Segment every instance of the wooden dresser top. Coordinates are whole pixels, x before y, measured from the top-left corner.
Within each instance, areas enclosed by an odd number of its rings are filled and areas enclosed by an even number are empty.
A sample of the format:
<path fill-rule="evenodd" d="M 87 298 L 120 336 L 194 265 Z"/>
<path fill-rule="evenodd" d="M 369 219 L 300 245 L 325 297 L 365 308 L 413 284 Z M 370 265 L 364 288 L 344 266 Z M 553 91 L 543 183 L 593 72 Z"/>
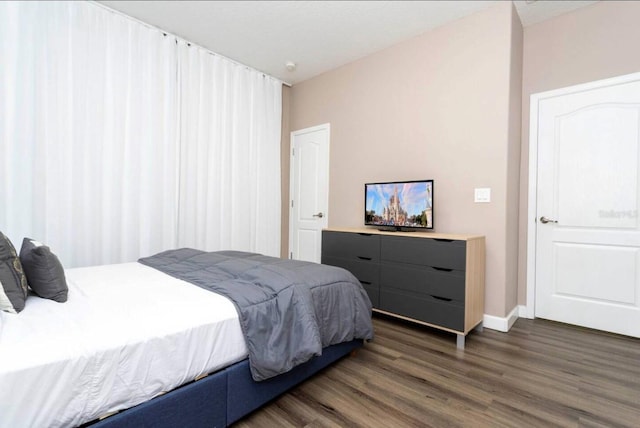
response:
<path fill-rule="evenodd" d="M 384 235 L 391 236 L 398 236 L 414 238 L 445 239 L 470 241 L 468 240 L 484 239 L 484 235 L 466 234 L 454 234 L 436 233 L 424 231 L 408 232 L 401 232 L 381 231 L 374 228 L 348 228 L 330 227 L 323 230 L 337 232 L 358 233 Z"/>

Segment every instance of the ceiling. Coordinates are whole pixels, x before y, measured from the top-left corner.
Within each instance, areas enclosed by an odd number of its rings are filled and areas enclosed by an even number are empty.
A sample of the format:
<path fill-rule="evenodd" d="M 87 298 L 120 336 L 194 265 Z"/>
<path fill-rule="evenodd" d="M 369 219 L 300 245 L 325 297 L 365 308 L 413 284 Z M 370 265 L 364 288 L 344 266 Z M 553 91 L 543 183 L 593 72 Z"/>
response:
<path fill-rule="evenodd" d="M 186 1 L 105 1 L 100 3 L 238 62 L 254 68 L 290 84 L 295 84 L 423 33 L 437 27 L 491 6 L 496 1 Z M 514 2 L 522 23 L 527 26 L 596 2 L 594 1 L 576 1 L 527 0 Z M 286 62 L 296 63 L 295 71 L 287 71 Z"/>

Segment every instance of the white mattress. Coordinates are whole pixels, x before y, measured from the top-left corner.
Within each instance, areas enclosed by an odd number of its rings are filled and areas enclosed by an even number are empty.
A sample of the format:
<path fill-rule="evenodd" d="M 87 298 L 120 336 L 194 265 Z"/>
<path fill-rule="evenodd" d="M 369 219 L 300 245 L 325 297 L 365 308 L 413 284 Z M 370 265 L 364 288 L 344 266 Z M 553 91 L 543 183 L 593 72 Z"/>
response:
<path fill-rule="evenodd" d="M 61 303 L 30 296 L 23 311 L 18 314 L 0 313 L 0 427 L 69 427 L 93 420 L 107 413 L 133 406 L 203 375 L 244 359 L 248 355 L 235 306 L 226 298 L 169 276 L 139 263 L 121 264 L 66 270 L 69 293 L 68 302 Z"/>

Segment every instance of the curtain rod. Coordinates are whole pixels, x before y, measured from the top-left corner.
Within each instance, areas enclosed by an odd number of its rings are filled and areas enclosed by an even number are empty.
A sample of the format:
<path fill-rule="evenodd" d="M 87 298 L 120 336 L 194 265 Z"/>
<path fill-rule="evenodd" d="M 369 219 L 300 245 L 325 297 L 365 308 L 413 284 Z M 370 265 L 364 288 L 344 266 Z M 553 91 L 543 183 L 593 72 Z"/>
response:
<path fill-rule="evenodd" d="M 284 81 L 255 68 L 239 62 L 230 58 L 215 52 L 196 43 L 194 43 L 167 31 L 128 15 L 120 11 L 111 8 L 94 0 L 90 0 L 89 2 L 104 9 L 109 12 L 120 16 L 138 23 L 148 28 L 159 32 L 165 36 L 175 37 L 176 41 L 181 41 L 191 47 L 192 46 L 199 48 L 211 55 L 220 57 L 234 64 L 259 73 L 266 77 L 268 77 L 277 81 L 288 87 L 292 87 L 292 84 Z"/>

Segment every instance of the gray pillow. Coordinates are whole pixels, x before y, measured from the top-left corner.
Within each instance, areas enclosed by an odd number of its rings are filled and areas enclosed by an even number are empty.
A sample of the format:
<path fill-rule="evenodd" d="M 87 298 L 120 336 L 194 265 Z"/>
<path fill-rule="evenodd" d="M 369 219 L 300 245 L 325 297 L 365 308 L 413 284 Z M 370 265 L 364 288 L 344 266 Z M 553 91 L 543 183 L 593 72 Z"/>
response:
<path fill-rule="evenodd" d="M 51 252 L 50 248 L 36 241 L 29 238 L 24 238 L 20 253 L 20 259 L 30 287 L 38 296 L 58 302 L 67 302 L 68 288 L 63 268 L 57 256 Z"/>
<path fill-rule="evenodd" d="M 24 309 L 28 288 L 28 284 L 19 258 L 14 247 L 8 238 L 0 231 L 0 310 L 12 313 L 17 313 Z"/>

